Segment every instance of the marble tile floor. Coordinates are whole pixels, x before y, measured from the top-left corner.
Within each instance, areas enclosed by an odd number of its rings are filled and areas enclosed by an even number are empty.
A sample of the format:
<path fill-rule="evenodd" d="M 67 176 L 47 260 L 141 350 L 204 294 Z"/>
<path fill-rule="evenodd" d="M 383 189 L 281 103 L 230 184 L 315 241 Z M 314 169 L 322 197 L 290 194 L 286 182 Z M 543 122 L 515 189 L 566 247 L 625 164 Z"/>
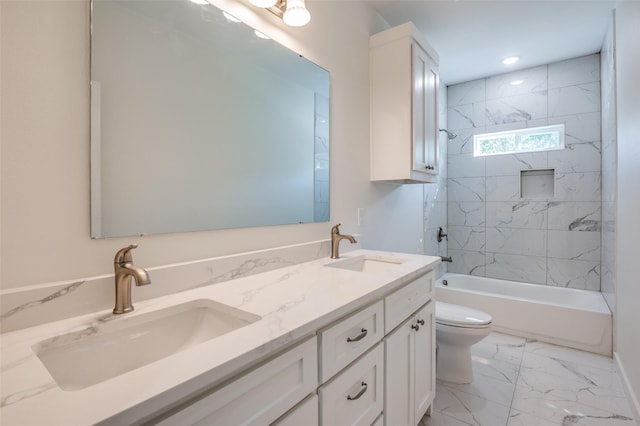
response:
<path fill-rule="evenodd" d="M 471 348 L 474 371 L 474 383 L 466 385 L 459 385 L 437 380 L 436 396 L 432 416 L 425 416 L 418 426 L 525 426 L 588 425 L 600 426 L 619 425 L 636 426 L 613 360 L 606 357 L 577 350 L 498 333 L 493 333 Z"/>

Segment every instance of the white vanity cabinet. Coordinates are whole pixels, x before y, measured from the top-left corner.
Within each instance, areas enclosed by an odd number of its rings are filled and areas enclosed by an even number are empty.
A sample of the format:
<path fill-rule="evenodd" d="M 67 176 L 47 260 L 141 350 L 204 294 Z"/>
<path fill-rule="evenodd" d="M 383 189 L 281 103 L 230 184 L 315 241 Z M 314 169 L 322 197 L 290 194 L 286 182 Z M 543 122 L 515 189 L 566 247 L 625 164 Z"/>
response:
<path fill-rule="evenodd" d="M 314 337 L 267 362 L 259 367 L 211 393 L 194 398 L 194 401 L 174 413 L 170 413 L 162 418 L 154 420 L 152 424 L 181 426 L 188 425 L 246 425 L 263 426 L 272 423 L 316 389 L 317 385 L 317 341 Z"/>
<path fill-rule="evenodd" d="M 320 398 L 320 424 L 324 426 L 371 426 L 381 414 L 383 408 L 384 382 L 383 374 L 384 370 L 384 353 L 382 343 L 378 343 L 374 348 L 352 365 L 341 372 L 334 378 L 317 390 Z"/>
<path fill-rule="evenodd" d="M 357 310 L 334 322 L 316 330 L 315 336 L 274 357 L 222 386 L 198 396 L 154 420 L 152 424 L 169 425 L 220 425 L 287 426 L 292 425 L 319 426 L 357 426 L 408 425 L 415 426 L 433 402 L 435 365 L 434 302 L 430 302 L 434 291 L 434 272 L 430 271 L 388 294 L 381 299 Z"/>
<path fill-rule="evenodd" d="M 404 24 L 371 36 L 370 41 L 370 93 L 371 167 L 370 178 L 374 181 L 392 181 L 408 183 L 436 182 L 438 171 L 437 145 L 439 132 L 438 117 L 438 56 L 434 49 L 426 42 L 411 22 Z"/>
<path fill-rule="evenodd" d="M 431 406 L 435 395 L 435 302 L 431 301 L 434 290 L 434 272 L 430 271 L 391 293 L 381 301 L 346 318 L 327 329 L 318 333 L 320 344 L 320 383 L 327 382 L 318 389 L 320 401 L 320 425 L 325 426 L 335 426 L 384 424 L 389 426 L 416 425 Z M 362 347 L 351 346 L 347 340 L 358 339 L 362 335 Z M 347 363 L 365 351 L 369 351 L 347 367 Z M 332 376 L 336 371 L 340 371 L 336 376 Z"/>
<path fill-rule="evenodd" d="M 423 307 L 385 338 L 384 344 L 385 350 L 385 389 L 384 424 L 390 426 L 415 426 L 431 407 L 435 394 L 435 302 L 431 301 Z"/>
<path fill-rule="evenodd" d="M 302 402 L 276 422 L 271 425 L 274 426 L 299 426 L 303 425 L 308 426 L 319 426 L 318 399 L 318 395 L 313 394 Z"/>

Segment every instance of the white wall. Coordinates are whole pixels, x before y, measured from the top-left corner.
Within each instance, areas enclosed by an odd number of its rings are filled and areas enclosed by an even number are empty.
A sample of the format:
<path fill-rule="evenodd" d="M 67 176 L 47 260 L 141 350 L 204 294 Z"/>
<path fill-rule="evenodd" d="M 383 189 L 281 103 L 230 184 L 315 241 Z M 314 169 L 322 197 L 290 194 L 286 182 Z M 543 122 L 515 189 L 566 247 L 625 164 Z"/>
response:
<path fill-rule="evenodd" d="M 246 7 L 232 0 L 217 1 L 242 18 L 331 72 L 331 223 L 326 223 L 239 229 L 98 240 L 90 240 L 89 232 L 89 1 L 50 1 L 4 0 L 0 2 L 2 23 L 1 106 L 1 232 L 2 236 L 0 288 L 4 290 L 44 283 L 112 273 L 112 259 L 116 250 L 131 243 L 140 243 L 134 257 L 136 263 L 146 267 L 329 238 L 331 224 L 342 222 L 342 233 L 358 233 L 357 208 L 378 204 L 395 211 L 399 232 L 409 237 L 401 248 L 415 252 L 422 242 L 422 218 L 415 220 L 414 206 L 422 206 L 422 191 L 406 190 L 393 186 L 377 186 L 369 182 L 368 36 L 385 28 L 386 24 L 359 2 L 342 2 L 338 14 L 332 2 L 308 1 L 312 22 L 303 28 L 289 28 L 268 12 Z M 385 218 L 371 217 L 371 231 L 360 238 L 364 246 L 385 249 L 387 238 L 378 238 L 376 233 L 384 231 Z"/>
<path fill-rule="evenodd" d="M 640 310 L 638 306 L 640 299 L 640 276 L 638 272 L 638 258 L 640 239 L 640 166 L 640 86 L 637 79 L 640 74 L 640 38 L 637 33 L 640 22 L 640 2 L 619 1 L 616 10 L 616 53 L 617 85 L 618 189 L 617 228 L 622 232 L 617 232 L 617 291 L 616 298 L 617 326 L 615 330 L 617 337 L 617 353 L 636 397 L 640 397 L 640 336 L 638 329 L 640 322 Z M 640 408 L 635 400 L 636 410 Z"/>

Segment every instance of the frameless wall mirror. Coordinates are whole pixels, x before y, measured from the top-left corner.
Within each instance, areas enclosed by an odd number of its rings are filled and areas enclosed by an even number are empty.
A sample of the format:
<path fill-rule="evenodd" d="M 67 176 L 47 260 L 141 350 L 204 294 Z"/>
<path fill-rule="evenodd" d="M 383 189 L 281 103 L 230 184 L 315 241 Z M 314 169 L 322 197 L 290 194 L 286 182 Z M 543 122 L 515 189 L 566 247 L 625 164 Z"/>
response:
<path fill-rule="evenodd" d="M 272 40 L 258 37 L 254 30 L 209 4 L 196 4 L 189 0 L 92 0 L 91 69 L 91 192 L 92 238 L 329 221 L 329 72 Z"/>

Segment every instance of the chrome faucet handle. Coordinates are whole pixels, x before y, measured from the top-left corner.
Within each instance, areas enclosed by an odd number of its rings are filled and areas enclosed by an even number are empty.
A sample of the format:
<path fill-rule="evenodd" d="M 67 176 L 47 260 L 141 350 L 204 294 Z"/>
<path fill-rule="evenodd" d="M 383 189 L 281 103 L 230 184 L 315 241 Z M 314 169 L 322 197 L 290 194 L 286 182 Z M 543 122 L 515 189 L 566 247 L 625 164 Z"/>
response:
<path fill-rule="evenodd" d="M 133 260 L 130 251 L 138 247 L 138 244 L 132 244 L 127 247 L 120 249 L 116 254 L 114 258 L 114 263 L 119 265 L 125 263 L 134 261 Z"/>

